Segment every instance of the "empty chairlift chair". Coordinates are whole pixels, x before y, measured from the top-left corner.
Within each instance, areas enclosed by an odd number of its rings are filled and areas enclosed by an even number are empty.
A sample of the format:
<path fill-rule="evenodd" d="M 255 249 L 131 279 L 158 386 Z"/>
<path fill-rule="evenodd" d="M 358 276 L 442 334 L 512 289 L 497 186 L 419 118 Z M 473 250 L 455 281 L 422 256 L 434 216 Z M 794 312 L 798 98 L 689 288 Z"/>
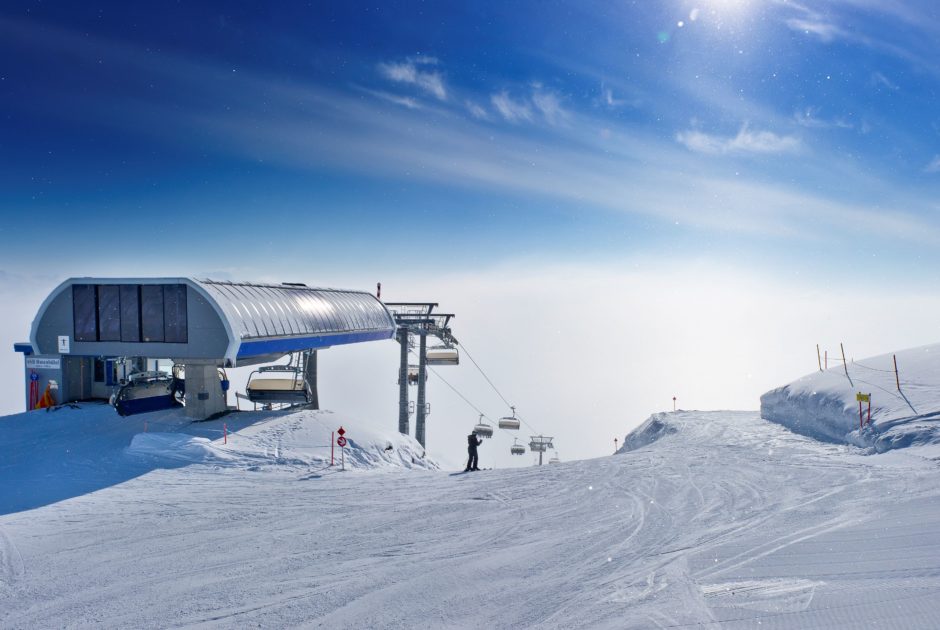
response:
<path fill-rule="evenodd" d="M 473 432 L 479 436 L 486 438 L 490 438 L 493 436 L 494 430 L 492 426 L 486 423 L 483 419 L 483 414 L 481 414 L 478 424 L 474 426 Z"/>
<path fill-rule="evenodd" d="M 302 368 L 290 365 L 263 366 L 251 373 L 246 389 L 247 398 L 253 403 L 265 405 L 278 404 L 306 404 L 310 402 L 312 395 L 310 388 L 304 376 Z"/>
<path fill-rule="evenodd" d="M 512 455 L 524 455 L 526 451 L 525 445 L 518 444 L 518 439 L 516 439 L 510 450 Z"/>
<path fill-rule="evenodd" d="M 519 430 L 521 425 L 520 420 L 515 417 L 515 407 L 511 407 L 512 411 L 512 416 L 508 417 L 504 417 L 500 418 L 498 422 L 498 426 L 500 429 L 515 430 Z"/>
<path fill-rule="evenodd" d="M 447 346 L 434 346 L 427 349 L 426 354 L 426 361 L 427 365 L 435 366 L 448 365 L 459 365 L 459 355 L 458 351 L 455 347 Z"/>
<path fill-rule="evenodd" d="M 548 461 L 549 464 L 557 464 L 561 461 L 556 451 L 555 453 Z"/>

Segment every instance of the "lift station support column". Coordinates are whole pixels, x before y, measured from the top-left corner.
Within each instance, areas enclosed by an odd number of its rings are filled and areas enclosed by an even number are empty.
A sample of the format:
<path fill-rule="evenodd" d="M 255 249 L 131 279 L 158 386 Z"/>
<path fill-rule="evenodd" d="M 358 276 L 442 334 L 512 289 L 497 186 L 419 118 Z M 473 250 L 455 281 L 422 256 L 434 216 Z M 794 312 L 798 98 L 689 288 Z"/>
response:
<path fill-rule="evenodd" d="M 399 425 L 398 429 L 401 434 L 409 435 L 408 392 L 408 338 L 409 334 L 407 328 L 400 327 L 397 333 L 398 341 L 400 345 L 399 397 Z"/>
<path fill-rule="evenodd" d="M 310 405 L 312 409 L 319 409 L 318 389 L 317 356 L 317 351 L 313 350 L 305 353 L 304 370 L 304 377 L 310 387 L 311 393 L 311 400 Z"/>
<path fill-rule="evenodd" d="M 425 381 L 427 374 L 427 369 L 426 365 L 427 357 L 427 335 L 420 333 L 418 382 L 417 403 L 416 432 L 415 437 L 421 446 L 425 447 L 426 407 L 426 400 Z"/>

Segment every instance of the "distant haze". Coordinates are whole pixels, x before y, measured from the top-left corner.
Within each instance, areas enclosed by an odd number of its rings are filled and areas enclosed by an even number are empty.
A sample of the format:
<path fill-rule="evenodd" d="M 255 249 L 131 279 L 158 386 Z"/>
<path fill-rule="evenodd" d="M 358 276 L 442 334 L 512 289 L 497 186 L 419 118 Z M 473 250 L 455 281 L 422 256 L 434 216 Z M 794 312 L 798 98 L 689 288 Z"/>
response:
<path fill-rule="evenodd" d="M 654 412 L 671 409 L 673 395 L 684 409 L 758 409 L 760 394 L 816 369 L 816 343 L 836 354 L 843 340 L 850 359 L 936 341 L 934 314 L 940 309 L 940 297 L 922 296 L 913 291 L 879 289 L 879 302 L 892 308 L 873 308 L 867 294 L 848 288 L 822 288 L 806 282 L 790 282 L 692 260 L 685 265 L 665 264 L 655 269 L 622 266 L 558 265 L 524 262 L 494 266 L 472 273 L 382 274 L 384 300 L 438 300 L 441 310 L 456 313 L 453 331 L 525 421 L 537 431 L 554 437 L 562 459 L 593 457 L 613 451 L 613 442 Z M 320 396 L 323 407 L 362 417 L 386 417 L 390 427 L 397 426 L 397 343 L 387 341 L 332 348 L 320 354 Z M 40 303 L 57 281 L 7 275 L 0 286 L 3 299 L 0 324 L 3 414 L 23 410 L 22 356 L 12 353 L 12 343 L 27 340 L 30 322 Z M 427 386 L 431 410 L 427 431 L 430 452 L 451 466 L 459 465 L 465 454 L 465 436 L 477 421 L 477 412 L 432 373 Z M 459 366 L 434 369 L 493 420 L 510 412 L 465 355 Z M 508 452 L 514 434 L 499 431 L 480 451 L 485 465 L 530 464 L 531 455 L 512 459 Z M 289 280 L 370 290 L 373 284 L 355 276 L 301 277 L 294 273 Z M 232 371 L 234 386 L 242 390 L 250 368 Z M 518 436 L 525 443 L 531 433 L 524 425 Z M 244 279 L 273 280 L 275 275 Z"/>

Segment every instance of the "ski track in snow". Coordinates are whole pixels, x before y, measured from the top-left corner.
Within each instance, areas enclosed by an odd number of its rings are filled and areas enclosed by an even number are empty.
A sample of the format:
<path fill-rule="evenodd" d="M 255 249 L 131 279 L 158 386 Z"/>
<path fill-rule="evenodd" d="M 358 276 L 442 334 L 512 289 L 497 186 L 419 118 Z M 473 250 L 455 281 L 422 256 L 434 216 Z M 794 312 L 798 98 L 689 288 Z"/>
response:
<path fill-rule="evenodd" d="M 911 455 L 862 455 L 857 449 L 816 442 L 746 412 L 681 412 L 662 416 L 669 426 L 635 450 L 611 457 L 526 469 L 496 470 L 452 477 L 445 472 L 424 470 L 299 474 L 297 461 L 256 471 L 209 462 L 154 470 L 119 484 L 35 509 L 0 516 L 0 626 L 10 628 L 59 627 L 211 627 L 572 628 L 920 628 L 940 626 L 940 488 L 937 463 Z M 291 428 L 285 425 L 258 443 L 281 454 Z"/>

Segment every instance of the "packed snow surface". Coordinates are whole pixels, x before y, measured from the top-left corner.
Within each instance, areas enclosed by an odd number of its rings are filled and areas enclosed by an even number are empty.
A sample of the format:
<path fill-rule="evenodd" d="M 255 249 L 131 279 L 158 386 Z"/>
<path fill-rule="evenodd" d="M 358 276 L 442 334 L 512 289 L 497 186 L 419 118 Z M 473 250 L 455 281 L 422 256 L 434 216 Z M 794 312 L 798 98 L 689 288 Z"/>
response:
<path fill-rule="evenodd" d="M 818 439 L 858 445 L 881 452 L 891 449 L 913 447 L 940 457 L 940 344 L 934 344 L 838 365 L 803 377 L 787 385 L 768 392 L 761 397 L 761 413 L 764 418 L 781 424 L 795 431 Z M 858 393 L 870 394 L 870 424 L 868 402 L 862 402 L 860 419 Z M 895 359 L 898 369 L 895 373 Z"/>
<path fill-rule="evenodd" d="M 56 414 L 35 413 L 0 420 L 0 439 L 14 460 L 3 459 L 0 477 L 0 627 L 150 627 L 537 628 L 924 628 L 940 626 L 940 491 L 938 461 L 899 450 L 869 456 L 857 447 L 817 441 L 760 418 L 756 412 L 682 412 L 657 415 L 627 440 L 628 448 L 616 456 L 541 467 L 458 474 L 412 466 L 409 458 L 340 473 L 287 445 L 301 414 L 285 414 L 239 427 L 227 446 L 199 424 L 124 434 L 125 424 L 82 420 L 82 410 L 62 410 L 57 427 L 91 425 L 103 436 L 71 431 L 68 445 L 42 426 Z M 70 488 L 31 502 L 10 487 L 43 488 L 60 484 Z"/>

